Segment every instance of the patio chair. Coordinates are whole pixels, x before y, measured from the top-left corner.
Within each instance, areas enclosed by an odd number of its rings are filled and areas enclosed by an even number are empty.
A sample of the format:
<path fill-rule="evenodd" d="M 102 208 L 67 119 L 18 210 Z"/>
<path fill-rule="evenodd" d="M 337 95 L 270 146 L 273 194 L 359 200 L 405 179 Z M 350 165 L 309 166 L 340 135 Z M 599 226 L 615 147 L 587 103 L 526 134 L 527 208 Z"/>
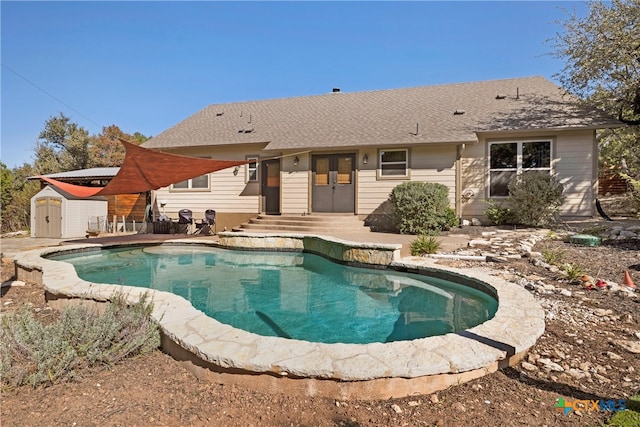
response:
<path fill-rule="evenodd" d="M 216 211 L 212 209 L 207 209 L 205 212 L 205 217 L 200 223 L 196 223 L 196 230 L 195 234 L 211 234 L 213 227 L 213 234 L 217 233 L 215 229 L 216 217 Z"/>
<path fill-rule="evenodd" d="M 189 234 L 191 226 L 193 223 L 193 217 L 191 209 L 181 209 L 178 213 L 177 230 L 178 234 Z"/>

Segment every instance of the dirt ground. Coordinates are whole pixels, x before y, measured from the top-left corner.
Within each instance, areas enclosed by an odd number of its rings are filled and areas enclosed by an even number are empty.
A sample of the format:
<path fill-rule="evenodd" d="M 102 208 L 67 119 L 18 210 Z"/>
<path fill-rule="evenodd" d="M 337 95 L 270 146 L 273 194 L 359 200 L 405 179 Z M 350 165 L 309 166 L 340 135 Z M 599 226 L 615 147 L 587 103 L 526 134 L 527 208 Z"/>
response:
<path fill-rule="evenodd" d="M 94 369 L 75 382 L 34 389 L 28 386 L 2 390 L 1 422 L 3 426 L 48 425 L 89 426 L 185 426 L 460 426 L 598 426 L 612 417 L 613 411 L 596 410 L 591 406 L 565 414 L 555 406 L 559 397 L 567 401 L 582 400 L 620 401 L 640 392 L 640 356 L 635 352 L 640 338 L 640 299 L 625 292 L 587 290 L 579 283 L 569 283 L 561 274 L 525 258 L 490 265 L 510 281 L 529 288 L 546 311 L 546 331 L 521 364 L 433 394 L 381 401 L 353 401 L 297 396 L 259 394 L 249 389 L 198 380 L 173 359 L 159 350 L 147 355 L 127 360 L 111 369 Z M 640 284 L 640 241 L 636 238 L 623 241 L 606 241 L 598 247 L 576 246 L 559 240 L 545 239 L 534 247 L 535 251 L 561 253 L 562 259 L 582 266 L 587 274 L 621 284 L 624 272 L 629 270 L 636 283 Z M 43 290 L 34 284 L 2 288 L 1 306 L 4 313 L 28 303 L 45 321 L 54 314 L 44 301 Z M 12 263 L 2 263 L 2 282 L 13 276 Z M 473 263 L 456 262 L 457 267 L 468 267 Z M 636 347 L 630 349 L 625 343 L 635 343 Z"/>

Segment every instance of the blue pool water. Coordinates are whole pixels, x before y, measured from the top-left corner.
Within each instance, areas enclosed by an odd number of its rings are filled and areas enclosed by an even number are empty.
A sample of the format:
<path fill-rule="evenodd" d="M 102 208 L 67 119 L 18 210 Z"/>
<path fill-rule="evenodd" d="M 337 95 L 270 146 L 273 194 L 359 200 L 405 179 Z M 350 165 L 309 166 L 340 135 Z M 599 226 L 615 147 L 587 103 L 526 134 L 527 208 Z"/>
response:
<path fill-rule="evenodd" d="M 214 248 L 197 248 L 185 246 L 149 246 L 111 249 L 95 252 L 57 255 L 50 258 L 73 264 L 80 278 L 93 283 L 108 283 L 144 287 L 174 293 L 190 301 L 194 307 L 221 322 L 256 334 L 328 343 L 363 343 L 408 340 L 463 330 L 477 325 L 493 317 L 497 309 L 497 301 L 483 292 L 451 282 L 422 275 L 344 266 L 312 254 L 302 253 L 238 251 Z"/>

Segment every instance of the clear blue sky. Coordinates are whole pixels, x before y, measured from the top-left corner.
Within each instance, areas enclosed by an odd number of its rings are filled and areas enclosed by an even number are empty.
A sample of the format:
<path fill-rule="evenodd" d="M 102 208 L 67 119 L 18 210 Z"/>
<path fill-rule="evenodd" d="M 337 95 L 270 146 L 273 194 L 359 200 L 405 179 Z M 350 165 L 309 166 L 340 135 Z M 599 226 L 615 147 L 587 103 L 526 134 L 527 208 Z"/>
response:
<path fill-rule="evenodd" d="M 47 119 L 62 112 L 94 135 L 113 123 L 126 132 L 154 136 L 210 104 L 328 93 L 334 86 L 348 92 L 540 75 L 553 80 L 564 64 L 548 54 L 554 50 L 550 39 L 563 28 L 556 22 L 575 10 L 580 16 L 587 13 L 585 2 L 478 2 L 21 2 L 1 1 L 1 159 L 9 168 L 32 162 L 34 144 Z M 24 79 L 56 97 L 39 90 Z"/>

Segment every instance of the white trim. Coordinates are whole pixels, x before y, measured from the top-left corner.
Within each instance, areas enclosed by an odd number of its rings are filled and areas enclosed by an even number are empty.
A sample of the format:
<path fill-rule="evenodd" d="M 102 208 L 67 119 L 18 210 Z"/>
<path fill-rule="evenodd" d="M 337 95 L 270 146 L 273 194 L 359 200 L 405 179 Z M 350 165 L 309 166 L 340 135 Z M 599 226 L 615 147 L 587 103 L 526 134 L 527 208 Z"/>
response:
<path fill-rule="evenodd" d="M 554 173 L 554 159 L 555 139 L 550 137 L 542 137 L 540 138 L 534 138 L 519 140 L 515 139 L 487 141 L 487 158 L 486 195 L 488 199 L 498 199 L 507 197 L 509 196 L 491 195 L 491 172 L 515 172 L 516 176 L 520 176 L 524 171 L 548 171 L 552 177 Z M 549 167 L 543 167 L 523 168 L 523 145 L 527 143 L 549 143 Z M 491 168 L 491 149 L 493 145 L 503 145 L 506 144 L 516 144 L 516 164 L 515 168 Z"/>
<path fill-rule="evenodd" d="M 187 180 L 181 181 L 178 183 L 171 184 L 168 191 L 177 193 L 182 192 L 210 192 L 212 187 L 211 178 L 211 173 L 206 173 L 208 174 L 201 175 L 197 177 L 191 178 Z M 207 187 L 193 187 L 193 180 L 197 179 L 202 177 L 206 177 L 207 183 Z M 181 182 L 187 182 L 187 188 L 176 188 L 175 184 L 183 183 Z M 212 157 L 198 157 L 201 158 L 209 159 Z"/>
<path fill-rule="evenodd" d="M 254 182 L 259 182 L 259 155 L 248 155 L 244 158 L 249 162 L 245 166 L 245 183 Z M 255 173 L 253 178 L 251 178 L 251 173 L 252 169 Z M 254 163 L 255 166 L 252 168 L 250 163 Z"/>
<path fill-rule="evenodd" d="M 410 153 L 408 148 L 391 148 L 387 149 L 378 149 L 377 156 L 378 160 L 377 169 L 377 179 L 387 180 L 398 179 L 405 180 L 410 178 Z M 404 165 L 405 173 L 404 175 L 383 175 L 383 165 Z M 383 162 L 382 156 L 383 156 L 385 152 L 405 152 L 405 161 Z"/>

